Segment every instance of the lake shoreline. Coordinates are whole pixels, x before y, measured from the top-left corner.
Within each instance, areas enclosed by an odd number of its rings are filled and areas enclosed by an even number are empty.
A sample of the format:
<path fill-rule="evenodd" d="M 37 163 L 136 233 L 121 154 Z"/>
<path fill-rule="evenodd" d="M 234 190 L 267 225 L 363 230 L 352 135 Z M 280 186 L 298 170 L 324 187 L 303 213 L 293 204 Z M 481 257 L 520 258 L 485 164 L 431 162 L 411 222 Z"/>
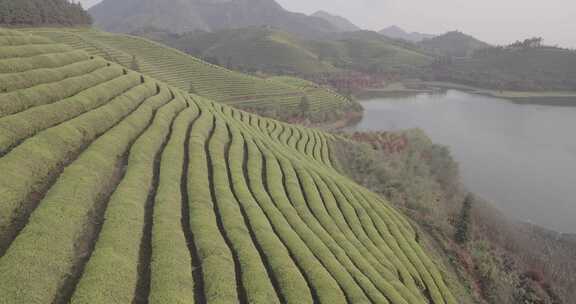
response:
<path fill-rule="evenodd" d="M 576 106 L 576 92 L 550 91 L 511 91 L 507 90 L 501 91 L 485 89 L 464 85 L 454 83 L 442 82 L 410 81 L 406 82 L 393 83 L 384 88 L 378 89 L 367 89 L 355 94 L 360 101 L 376 98 L 407 97 L 423 94 L 435 94 L 444 93 L 451 90 L 459 91 L 482 96 L 497 98 L 520 104 L 527 104 L 551 106 Z"/>

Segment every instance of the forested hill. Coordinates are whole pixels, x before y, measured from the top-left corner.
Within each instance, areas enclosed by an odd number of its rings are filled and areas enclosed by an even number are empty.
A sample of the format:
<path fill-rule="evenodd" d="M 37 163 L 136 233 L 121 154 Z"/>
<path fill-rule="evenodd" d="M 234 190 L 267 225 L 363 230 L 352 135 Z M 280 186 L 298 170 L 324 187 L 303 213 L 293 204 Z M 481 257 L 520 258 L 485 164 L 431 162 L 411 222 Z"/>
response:
<path fill-rule="evenodd" d="M 0 0 L 0 25 L 11 26 L 44 26 L 49 25 L 53 26 L 60 25 L 64 26 L 81 25 L 90 25 L 92 22 L 90 15 L 83 9 L 80 3 L 73 3 L 67 0 Z"/>
<path fill-rule="evenodd" d="M 484 88 L 504 90 L 527 91 L 576 91 L 576 51 L 542 44 L 542 38 L 532 38 L 506 46 L 493 47 L 476 50 L 470 58 L 451 60 L 447 62 L 438 62 L 430 68 L 433 79 L 441 81 L 450 81 Z"/>
<path fill-rule="evenodd" d="M 420 43 L 420 47 L 428 50 L 440 56 L 466 57 L 471 55 L 476 50 L 491 47 L 488 43 L 479 40 L 471 36 L 458 31 L 452 31 L 430 39 L 425 39 Z"/>

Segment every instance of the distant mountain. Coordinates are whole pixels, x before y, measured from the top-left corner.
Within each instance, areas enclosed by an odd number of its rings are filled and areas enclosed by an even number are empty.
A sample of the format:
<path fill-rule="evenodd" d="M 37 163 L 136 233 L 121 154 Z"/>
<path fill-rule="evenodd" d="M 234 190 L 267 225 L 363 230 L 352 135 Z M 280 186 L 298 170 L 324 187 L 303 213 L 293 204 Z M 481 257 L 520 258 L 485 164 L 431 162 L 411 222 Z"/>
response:
<path fill-rule="evenodd" d="M 95 20 L 97 26 L 106 30 L 116 32 L 133 32 L 142 28 L 151 27 L 177 33 L 183 33 L 197 30 L 212 31 L 224 29 L 249 27 L 254 26 L 268 26 L 309 37 L 324 33 L 338 31 L 331 23 L 321 18 L 290 12 L 284 9 L 275 0 L 104 0 L 89 10 Z"/>
<path fill-rule="evenodd" d="M 70 2 L 66 0 L 0 0 L 0 25 L 17 26 L 67 26 L 88 25 L 93 22 L 90 17 L 80 4 Z"/>
<path fill-rule="evenodd" d="M 360 28 L 347 19 L 343 17 L 335 15 L 333 15 L 325 11 L 321 10 L 311 15 L 311 16 L 321 18 L 329 22 L 336 28 L 340 31 L 344 32 L 358 31 L 362 29 Z"/>
<path fill-rule="evenodd" d="M 379 32 L 379 33 L 390 38 L 401 39 L 412 42 L 419 42 L 425 39 L 429 39 L 434 37 L 437 35 L 414 32 L 410 33 L 401 28 L 397 26 L 391 26 L 384 29 Z"/>
<path fill-rule="evenodd" d="M 471 36 L 458 31 L 454 31 L 432 38 L 423 40 L 420 44 L 421 47 L 430 51 L 438 55 L 446 55 L 458 57 L 466 57 L 471 56 L 474 51 L 480 49 L 491 47 L 491 45 L 485 42 L 479 40 Z"/>

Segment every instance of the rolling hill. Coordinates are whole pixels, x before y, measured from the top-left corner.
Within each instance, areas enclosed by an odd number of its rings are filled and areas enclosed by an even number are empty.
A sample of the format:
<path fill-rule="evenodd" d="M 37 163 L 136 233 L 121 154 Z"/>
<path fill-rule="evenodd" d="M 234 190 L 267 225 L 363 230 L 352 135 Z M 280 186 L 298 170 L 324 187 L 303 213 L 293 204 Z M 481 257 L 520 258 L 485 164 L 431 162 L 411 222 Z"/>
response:
<path fill-rule="evenodd" d="M 432 62 L 432 58 L 414 46 L 410 48 L 402 44 L 382 36 L 375 32 L 363 31 L 327 34 L 321 38 L 312 40 L 299 37 L 282 31 L 266 28 L 242 28 L 244 29 L 226 30 L 209 33 L 199 32 L 177 35 L 164 34 L 153 31 L 138 33 L 196 56 L 209 57 L 216 57 L 221 63 L 231 62 L 232 67 L 239 69 L 250 69 L 259 70 L 274 74 L 286 74 L 307 75 L 321 73 L 337 73 L 347 69 L 366 71 L 388 71 L 408 67 L 425 65 Z"/>
<path fill-rule="evenodd" d="M 409 67 L 417 67 L 429 64 L 433 60 L 430 56 L 415 46 L 402 43 L 385 37 L 376 32 L 368 31 L 356 31 L 358 32 L 336 33 L 326 35 L 324 39 L 308 41 L 307 46 L 325 60 L 331 62 L 337 67 L 348 69 L 372 72 L 381 72 L 392 71 Z"/>
<path fill-rule="evenodd" d="M 419 44 L 422 48 L 429 50 L 439 56 L 468 57 L 472 55 L 474 51 L 490 47 L 490 45 L 471 36 L 458 31 L 453 31 L 445 34 L 421 41 Z"/>
<path fill-rule="evenodd" d="M 236 69 L 246 69 L 253 68 L 265 71 L 281 73 L 300 73 L 307 74 L 327 72 L 333 72 L 337 70 L 333 65 L 319 60 L 318 55 L 306 48 L 302 40 L 288 33 L 267 28 L 257 27 L 223 30 L 215 32 L 195 32 L 178 36 L 166 35 L 162 37 L 151 37 L 176 48 L 200 58 L 216 58 L 220 63 L 229 65 Z"/>
<path fill-rule="evenodd" d="M 22 32 L 0 30 L 0 245 L 0 304 L 66 303 L 326 303 L 457 304 L 442 270 L 425 250 L 413 225 L 385 200 L 341 175 L 331 150 L 333 135 L 256 116 L 187 92 L 81 50 Z"/>
<path fill-rule="evenodd" d="M 499 90 L 530 91 L 576 91 L 576 51 L 542 45 L 535 47 L 498 47 L 482 49 L 474 53 L 472 57 L 456 61 L 446 64 L 436 65 L 430 68 L 431 73 L 436 80 L 449 81 L 471 85 L 477 87 Z M 553 100 L 552 96 L 548 99 Z"/>
<path fill-rule="evenodd" d="M 332 99 L 325 99 L 326 94 L 319 90 L 306 90 L 283 83 L 272 81 L 235 72 L 203 61 L 171 48 L 139 37 L 121 34 L 106 33 L 101 31 L 84 29 L 53 29 L 30 29 L 34 34 L 46 37 L 84 51 L 96 56 L 101 56 L 109 60 L 114 61 L 128 68 L 132 68 L 161 81 L 188 92 L 192 92 L 215 101 L 240 107 L 247 108 L 280 109 L 286 113 L 297 113 L 301 100 L 305 96 L 311 101 L 310 115 L 324 119 L 324 114 L 337 110 L 346 111 L 357 105 L 341 96 L 336 96 Z"/>
<path fill-rule="evenodd" d="M 175 33 L 182 33 L 197 30 L 212 31 L 231 28 L 237 28 L 253 26 L 271 26 L 308 37 L 313 37 L 323 33 L 337 31 L 330 23 L 323 19 L 286 11 L 275 0 L 241 0 L 231 1 L 209 0 L 105 0 L 90 9 L 90 14 L 94 17 L 96 25 L 107 31 L 130 33 L 143 28 L 152 27 Z"/>

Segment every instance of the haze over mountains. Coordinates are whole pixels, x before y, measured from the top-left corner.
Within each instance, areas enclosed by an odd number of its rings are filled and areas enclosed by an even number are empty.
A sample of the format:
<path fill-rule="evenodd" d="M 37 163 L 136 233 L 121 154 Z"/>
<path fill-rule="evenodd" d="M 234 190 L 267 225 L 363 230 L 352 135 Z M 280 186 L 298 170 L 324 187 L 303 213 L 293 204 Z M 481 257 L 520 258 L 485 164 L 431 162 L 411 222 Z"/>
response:
<path fill-rule="evenodd" d="M 396 1 L 366 0 L 359 2 L 344 0 L 275 0 L 288 11 L 299 12 L 309 15 L 320 10 L 325 10 L 334 15 L 343 16 L 361 28 L 378 31 L 388 25 L 400 25 L 404 28 L 415 32 L 440 34 L 453 29 L 461 30 L 493 44 L 506 44 L 518 39 L 522 39 L 536 35 L 544 38 L 547 43 L 571 48 L 576 46 L 576 37 L 570 34 L 576 30 L 576 25 L 573 21 L 573 16 L 576 12 L 576 6 L 571 0 L 559 0 L 551 6 L 541 1 L 533 1 L 511 0 L 503 2 L 495 0 L 488 0 L 480 2 L 459 2 L 459 8 L 458 13 L 454 13 L 451 9 L 454 0 L 433 1 L 415 0 Z M 89 8 L 101 0 L 80 0 L 85 8 Z M 515 22 L 510 23 L 510 16 L 517 16 L 517 7 L 523 7 L 522 13 Z M 485 26 L 486 16 L 490 16 L 490 26 Z M 426 12 L 424 17 L 421 12 Z"/>
<path fill-rule="evenodd" d="M 415 42 L 419 42 L 425 39 L 429 39 L 437 36 L 432 34 L 427 34 L 415 32 L 408 32 L 403 29 L 399 27 L 394 25 L 386 28 L 378 32 L 390 38 L 401 39 L 408 41 Z"/>
<path fill-rule="evenodd" d="M 95 19 L 96 25 L 106 30 L 116 32 L 131 32 L 146 27 L 156 28 L 176 33 L 190 32 L 196 30 L 211 31 L 229 28 L 237 28 L 253 26 L 273 26 L 294 33 L 306 36 L 312 36 L 328 32 L 339 31 L 331 23 L 321 18 L 308 16 L 300 13 L 293 13 L 283 9 L 275 0 L 189 0 L 185 1 L 175 0 L 105 0 L 91 8 L 90 12 Z"/>

